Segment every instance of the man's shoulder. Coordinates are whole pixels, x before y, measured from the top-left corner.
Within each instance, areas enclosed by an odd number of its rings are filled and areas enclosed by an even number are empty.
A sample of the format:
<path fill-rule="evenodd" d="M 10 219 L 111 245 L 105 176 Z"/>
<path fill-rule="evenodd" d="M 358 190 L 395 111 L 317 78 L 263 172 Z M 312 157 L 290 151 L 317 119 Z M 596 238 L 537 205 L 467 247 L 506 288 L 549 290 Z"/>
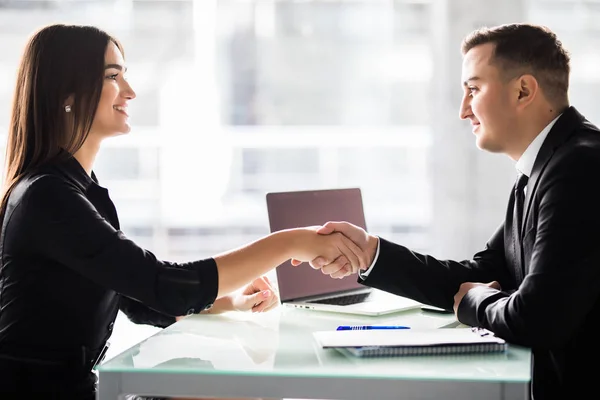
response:
<path fill-rule="evenodd" d="M 569 158 L 580 156 L 583 157 L 595 157 L 600 163 L 600 157 L 598 157 L 600 150 L 600 129 L 589 121 L 585 120 L 574 129 L 573 133 L 567 141 L 556 150 Z"/>
<path fill-rule="evenodd" d="M 596 170 L 600 175 L 600 130 L 594 125 L 586 121 L 577 126 L 570 137 L 566 141 L 555 148 L 552 156 L 547 166 L 551 170 L 557 168 L 562 170 L 567 169 L 573 173 L 587 172 L 592 173 Z"/>

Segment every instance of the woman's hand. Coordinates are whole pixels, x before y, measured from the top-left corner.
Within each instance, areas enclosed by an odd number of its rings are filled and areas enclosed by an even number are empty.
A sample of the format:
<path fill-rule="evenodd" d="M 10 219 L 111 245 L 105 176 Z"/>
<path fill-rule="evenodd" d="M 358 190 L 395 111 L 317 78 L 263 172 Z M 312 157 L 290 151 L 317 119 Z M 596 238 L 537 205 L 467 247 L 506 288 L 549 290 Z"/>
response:
<path fill-rule="evenodd" d="M 215 301 L 210 309 L 202 311 L 200 314 L 217 314 L 229 311 L 242 311 L 263 312 L 269 311 L 279 305 L 279 299 L 268 278 L 264 276 L 256 279 L 245 287 L 243 291 L 237 294 L 225 296 L 220 298 Z M 179 316 L 175 318 L 177 322 L 187 316 Z"/>
<path fill-rule="evenodd" d="M 264 312 L 272 309 L 279 305 L 279 299 L 272 285 L 267 277 L 263 276 L 256 279 L 251 283 L 247 285 L 241 293 L 232 296 L 232 302 L 233 310 L 241 311 Z"/>
<path fill-rule="evenodd" d="M 292 230 L 295 234 L 292 244 L 292 265 L 298 265 L 304 262 L 309 262 L 314 269 L 322 269 L 323 274 L 328 274 L 335 278 L 341 278 L 353 273 L 357 273 L 361 269 L 366 270 L 370 264 L 370 259 L 368 254 L 340 231 L 332 230 L 328 232 L 323 231 L 324 227 L 307 227 Z"/>
<path fill-rule="evenodd" d="M 208 310 L 202 311 L 201 314 L 217 314 L 229 311 L 242 311 L 263 312 L 268 311 L 275 307 L 279 304 L 279 299 L 267 277 L 263 276 L 256 279 L 245 287 L 242 292 L 222 297 L 218 299 L 214 302 L 213 307 Z"/>

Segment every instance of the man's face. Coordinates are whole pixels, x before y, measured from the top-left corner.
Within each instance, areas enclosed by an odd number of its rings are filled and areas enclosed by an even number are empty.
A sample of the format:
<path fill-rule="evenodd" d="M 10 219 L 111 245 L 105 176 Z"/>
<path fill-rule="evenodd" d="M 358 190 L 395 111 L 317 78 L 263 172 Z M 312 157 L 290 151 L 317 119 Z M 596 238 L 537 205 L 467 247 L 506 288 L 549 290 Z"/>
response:
<path fill-rule="evenodd" d="M 509 83 L 503 81 L 498 68 L 493 63 L 494 44 L 485 44 L 474 47 L 464 55 L 462 69 L 462 78 L 464 93 L 460 110 L 460 119 L 470 119 L 473 128 L 473 132 L 476 137 L 476 144 L 481 149 L 493 152 L 509 153 L 511 145 L 518 134 L 516 127 L 516 94 Z"/>

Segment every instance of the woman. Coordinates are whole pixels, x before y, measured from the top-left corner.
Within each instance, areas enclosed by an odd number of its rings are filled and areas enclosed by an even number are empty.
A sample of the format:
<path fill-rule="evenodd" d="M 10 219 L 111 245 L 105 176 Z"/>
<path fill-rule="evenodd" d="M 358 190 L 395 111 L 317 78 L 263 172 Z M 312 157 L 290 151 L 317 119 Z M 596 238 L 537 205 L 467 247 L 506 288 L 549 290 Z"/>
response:
<path fill-rule="evenodd" d="M 157 260 L 152 253 L 139 247 L 121 233 L 115 207 L 92 171 L 95 157 L 104 138 L 130 132 L 126 105 L 136 96 L 124 76 L 126 70 L 122 47 L 116 39 L 95 27 L 52 25 L 42 29 L 32 36 L 25 49 L 18 74 L 8 138 L 4 190 L 0 205 L 2 228 L 0 236 L 0 399 L 15 394 L 27 399 L 27 393 L 44 392 L 44 398 L 94 398 L 96 377 L 91 370 L 102 354 L 119 308 L 135 322 L 164 327 L 174 322 L 176 317 L 205 310 L 238 308 L 259 311 L 273 306 L 274 297 L 267 282 L 258 277 L 290 258 L 308 261 L 320 256 L 333 261 L 340 277 L 367 264 L 359 248 L 342 235 L 320 235 L 310 228 L 288 230 L 275 233 L 243 247 L 206 259 L 181 264 Z M 227 295 L 253 280 L 240 297 L 232 298 Z"/>

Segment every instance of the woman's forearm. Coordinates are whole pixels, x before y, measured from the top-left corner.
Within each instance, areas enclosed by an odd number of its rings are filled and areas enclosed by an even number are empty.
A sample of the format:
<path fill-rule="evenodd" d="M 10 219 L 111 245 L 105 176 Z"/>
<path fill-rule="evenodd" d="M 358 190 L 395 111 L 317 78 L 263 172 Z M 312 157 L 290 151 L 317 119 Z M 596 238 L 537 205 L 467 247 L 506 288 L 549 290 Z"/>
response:
<path fill-rule="evenodd" d="M 215 256 L 218 272 L 218 292 L 217 297 L 223 296 L 239 288 L 253 279 L 271 270 L 291 258 L 303 262 L 312 261 L 318 257 L 322 260 L 324 265 L 340 260 L 340 267 L 346 263 L 352 266 L 354 270 L 367 266 L 368 256 L 361 248 L 341 233 L 337 232 L 325 235 L 317 233 L 317 227 L 308 227 L 285 230 L 276 232 L 240 248 Z M 305 266 L 300 266 L 296 268 L 308 268 Z"/>
<path fill-rule="evenodd" d="M 236 249 L 218 255 L 214 257 L 217 264 L 219 280 L 217 297 L 224 296 L 241 287 L 253 279 L 268 272 L 293 256 L 293 249 L 296 242 L 301 234 L 300 230 L 286 230 L 273 233 L 254 242 Z"/>

